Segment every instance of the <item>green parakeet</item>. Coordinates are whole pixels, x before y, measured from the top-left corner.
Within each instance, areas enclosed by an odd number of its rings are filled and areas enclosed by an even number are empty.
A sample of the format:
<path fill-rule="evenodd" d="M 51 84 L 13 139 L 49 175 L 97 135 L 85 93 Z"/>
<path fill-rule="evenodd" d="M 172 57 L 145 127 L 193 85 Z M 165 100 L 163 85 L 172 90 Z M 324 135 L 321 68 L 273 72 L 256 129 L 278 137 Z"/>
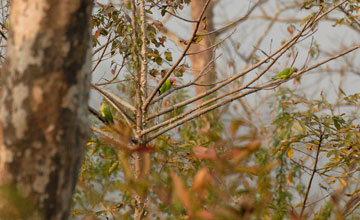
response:
<path fill-rule="evenodd" d="M 104 102 L 101 106 L 101 111 L 102 115 L 106 120 L 109 124 L 115 123 L 114 122 L 113 118 L 109 104 Z"/>
<path fill-rule="evenodd" d="M 288 67 L 284 69 L 275 75 L 272 79 L 273 80 L 282 79 L 286 79 L 290 77 L 292 73 L 297 71 L 297 68 L 293 67 Z"/>
<path fill-rule="evenodd" d="M 176 81 L 175 78 L 171 77 L 172 78 L 168 78 L 163 84 L 158 91 L 160 96 L 162 94 L 164 93 L 170 89 L 175 81 Z"/>

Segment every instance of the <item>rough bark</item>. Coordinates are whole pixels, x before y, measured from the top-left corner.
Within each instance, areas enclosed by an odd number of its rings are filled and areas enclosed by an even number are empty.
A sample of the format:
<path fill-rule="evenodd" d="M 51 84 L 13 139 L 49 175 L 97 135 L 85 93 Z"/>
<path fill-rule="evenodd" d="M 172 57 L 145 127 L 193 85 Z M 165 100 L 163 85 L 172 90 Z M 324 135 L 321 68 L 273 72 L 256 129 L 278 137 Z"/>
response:
<path fill-rule="evenodd" d="M 90 67 L 90 18 L 92 10 L 93 0 L 13 0 L 11 4 L 10 31 L 6 60 L 1 76 L 3 80 L 0 104 L 0 219 L 65 219 L 69 217 L 73 193 L 87 137 L 88 128 L 87 123 L 87 106 L 89 89 Z"/>
<path fill-rule="evenodd" d="M 192 65 L 192 71 L 195 78 L 212 59 L 212 50 L 207 50 L 207 51 L 200 53 L 195 54 L 190 56 L 190 58 Z M 210 47 L 214 41 L 214 35 L 206 35 L 200 42 L 196 44 L 192 44 L 190 48 L 190 53 L 202 51 Z M 214 4 L 210 3 L 204 15 L 206 18 L 206 26 L 203 21 L 200 26 L 198 33 L 202 33 L 206 32 L 204 31 L 205 26 L 208 32 L 213 30 L 213 8 Z M 197 0 L 195 1 L 191 1 L 191 14 L 193 20 L 197 20 L 207 0 Z M 202 76 L 198 82 L 200 84 L 209 84 L 215 81 L 215 72 L 212 71 Z M 206 91 L 208 87 L 206 86 L 196 86 L 196 94 L 200 94 Z M 199 105 L 202 101 L 202 100 L 196 101 Z M 194 26 L 195 29 L 195 23 Z"/>

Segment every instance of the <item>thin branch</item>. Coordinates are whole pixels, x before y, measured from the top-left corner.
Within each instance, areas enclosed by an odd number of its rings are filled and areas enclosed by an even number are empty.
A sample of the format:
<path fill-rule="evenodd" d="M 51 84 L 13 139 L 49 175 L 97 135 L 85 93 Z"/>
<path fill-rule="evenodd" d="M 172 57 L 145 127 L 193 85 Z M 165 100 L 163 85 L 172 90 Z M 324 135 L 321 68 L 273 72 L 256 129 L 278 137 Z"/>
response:
<path fill-rule="evenodd" d="M 156 6 L 159 10 L 163 10 L 170 15 L 171 15 L 177 18 L 186 22 L 192 23 L 196 23 L 197 22 L 196 20 L 192 20 L 181 17 L 170 11 L 162 7 L 161 4 L 157 4 L 156 2 L 151 2 L 153 3 L 152 5 Z M 167 18 L 166 20 L 168 20 Z"/>
<path fill-rule="evenodd" d="M 324 133 L 321 133 L 319 138 L 319 142 L 316 154 L 315 161 L 313 169 L 308 185 L 305 195 L 304 199 L 303 204 L 300 215 L 300 218 L 301 220 L 306 206 L 306 204 L 311 187 L 313 179 L 317 170 L 317 165 L 319 158 L 320 151 L 322 143 Z M 320 129 L 321 131 L 321 126 Z"/>
<path fill-rule="evenodd" d="M 119 140 L 119 139 L 112 136 L 105 132 L 100 129 L 97 128 L 93 126 L 92 126 L 89 128 L 95 132 L 100 134 L 106 138 L 107 138 L 112 142 L 116 144 L 116 145 L 120 147 L 124 150 L 130 151 L 134 150 L 132 148 L 128 147 L 128 143 L 126 143 L 122 141 Z"/>
<path fill-rule="evenodd" d="M 215 109 L 228 103 L 231 102 L 236 99 L 241 98 L 245 96 L 256 92 L 260 90 L 261 89 L 255 89 L 236 95 L 237 96 L 234 95 L 229 99 L 217 104 L 215 104 L 198 112 L 192 115 L 187 115 L 189 116 L 182 118 L 184 119 L 179 120 L 173 124 L 172 124 L 167 127 L 160 130 L 156 133 L 148 138 L 145 142 L 149 142 L 157 137 L 170 130 L 188 121 L 198 117 L 206 113 Z"/>
<path fill-rule="evenodd" d="M 254 46 L 253 50 L 251 51 L 249 55 L 246 59 L 246 61 L 249 61 L 254 55 L 259 46 L 263 41 L 268 34 L 275 23 L 275 22 L 278 17 L 284 10 L 280 10 L 282 11 L 277 11 L 275 15 L 271 20 L 271 21 L 266 28 L 262 34 L 261 34 L 256 43 Z M 268 56 L 265 52 L 259 49 L 261 51 L 267 56 Z"/>
<path fill-rule="evenodd" d="M 112 39 L 108 40 L 109 41 L 95 50 L 94 51 L 92 55 L 93 55 L 93 56 L 106 46 L 111 43 L 118 37 L 119 37 L 119 35 L 115 35 Z"/>
<path fill-rule="evenodd" d="M 169 37 L 179 48 L 183 48 L 184 49 L 186 48 L 184 44 L 180 42 L 186 41 L 185 40 L 181 38 L 174 32 L 165 27 L 161 22 L 153 20 L 153 19 L 148 16 L 147 15 L 147 19 L 154 25 L 157 30 L 158 31 Z"/>
<path fill-rule="evenodd" d="M 228 24 L 223 27 L 219 28 L 219 29 L 204 33 L 199 34 L 199 36 L 204 36 L 214 34 L 220 34 L 225 31 L 234 26 L 240 23 L 249 17 L 249 16 L 253 11 L 254 10 L 261 4 L 265 2 L 264 0 L 260 0 L 250 8 L 246 14 L 240 18 L 237 19 Z"/>
<path fill-rule="evenodd" d="M 344 217 L 345 218 L 355 211 L 360 205 L 360 197 L 359 195 L 355 195 L 350 201 L 346 203 L 346 209 L 342 212 Z"/>
<path fill-rule="evenodd" d="M 122 80 L 120 80 L 109 82 L 101 83 L 97 83 L 94 85 L 99 86 L 108 85 L 113 84 L 125 82 L 132 81 L 132 79 L 126 79 Z"/>
<path fill-rule="evenodd" d="M 193 42 L 193 41 L 197 34 L 196 34 L 202 20 L 202 18 L 211 0 L 207 0 L 200 15 L 193 32 L 187 46 L 184 50 L 182 54 L 177 61 L 168 71 L 165 75 L 160 82 L 152 92 L 143 105 L 142 109 L 146 110 L 146 109 L 162 85 L 167 79 L 184 58 L 186 54 Z"/>
<path fill-rule="evenodd" d="M 93 68 L 91 72 L 94 72 L 95 70 L 102 60 L 102 59 L 104 56 L 106 50 L 109 44 L 112 33 L 111 31 L 109 34 L 109 35 L 108 39 L 106 43 L 102 53 L 99 59 L 98 60 L 98 61 Z"/>
<path fill-rule="evenodd" d="M 103 90 L 92 84 L 91 83 L 91 88 L 92 88 L 98 91 L 101 95 L 105 97 L 105 96 L 111 99 L 112 99 L 128 109 L 133 113 L 135 113 L 136 109 L 132 105 L 121 99 L 117 96 L 109 91 Z"/>
<path fill-rule="evenodd" d="M 197 21 L 196 20 L 192 20 L 181 17 L 165 9 L 166 13 L 167 13 L 177 18 L 186 22 L 192 23 L 196 23 Z"/>
<path fill-rule="evenodd" d="M 356 45 L 358 46 L 355 46 L 338 54 L 323 61 L 314 65 L 299 72 L 299 71 L 287 80 L 293 79 L 292 78 L 296 77 L 304 72 L 306 72 L 316 68 L 330 61 L 338 58 L 344 55 L 360 48 L 360 45 Z"/>
<path fill-rule="evenodd" d="M 88 106 L 88 109 L 90 113 L 91 113 L 103 123 L 106 124 L 108 124 L 108 122 L 100 113 L 90 106 Z"/>
<path fill-rule="evenodd" d="M 359 29 L 360 27 L 360 21 L 354 16 L 350 14 L 352 13 L 350 13 L 343 7 L 339 7 L 341 11 L 345 13 L 351 21 L 353 21 L 358 27 Z M 351 26 L 353 25 L 351 24 L 350 24 Z"/>
<path fill-rule="evenodd" d="M 101 86 L 108 85 L 114 83 L 115 79 L 116 80 L 124 66 L 125 66 L 125 62 L 126 60 L 127 59 L 123 58 L 122 63 L 119 69 L 115 75 L 112 79 L 106 82 L 102 83 L 95 83 L 96 86 Z"/>
<path fill-rule="evenodd" d="M 188 56 L 197 54 L 201 53 L 206 52 L 209 50 L 211 50 L 211 49 L 216 47 L 221 44 L 232 35 L 235 33 L 236 29 L 235 28 L 232 32 L 223 39 L 217 43 L 203 50 L 193 52 L 185 54 Z"/>
<path fill-rule="evenodd" d="M 339 7 L 343 4 L 349 0 L 344 0 L 335 5 L 319 16 L 314 20 L 314 24 L 323 17 L 328 14 L 332 11 Z"/>
<path fill-rule="evenodd" d="M 7 38 L 1 29 L 0 32 L 0 33 L 2 37 L 6 40 L 7 40 Z"/>

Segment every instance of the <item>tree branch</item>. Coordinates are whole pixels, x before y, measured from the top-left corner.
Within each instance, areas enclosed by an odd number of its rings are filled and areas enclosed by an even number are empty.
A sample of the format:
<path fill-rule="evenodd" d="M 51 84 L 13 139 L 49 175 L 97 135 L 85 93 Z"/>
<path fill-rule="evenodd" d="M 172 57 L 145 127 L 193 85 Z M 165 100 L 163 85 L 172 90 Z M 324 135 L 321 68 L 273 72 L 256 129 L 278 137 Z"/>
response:
<path fill-rule="evenodd" d="M 112 32 L 110 32 L 109 35 L 108 39 L 105 45 L 102 53 L 100 57 L 97 62 L 93 68 L 91 72 L 94 72 L 95 70 L 102 60 L 102 59 L 104 56 L 106 50 L 110 42 L 110 37 L 111 39 Z"/>
<path fill-rule="evenodd" d="M 117 96 L 109 91 L 103 90 L 92 84 L 91 83 L 91 88 L 95 89 L 96 90 L 103 96 L 113 100 L 114 101 L 118 102 L 119 104 L 125 107 L 133 113 L 135 113 L 136 109 L 132 105 L 121 99 Z"/>
<path fill-rule="evenodd" d="M 131 6 L 131 12 L 132 16 L 131 20 L 132 32 L 132 40 L 133 44 L 131 48 L 132 49 L 132 53 L 134 65 L 134 79 L 135 83 L 136 101 L 136 131 L 135 135 L 137 136 L 138 139 L 138 133 L 141 131 L 142 123 L 141 99 L 140 84 L 140 83 L 139 60 L 137 48 L 138 42 L 137 38 L 136 21 L 136 11 L 135 0 L 130 0 Z"/>
<path fill-rule="evenodd" d="M 146 40 L 147 42 L 146 35 L 146 23 L 145 10 L 144 1 L 142 0 L 140 2 L 140 11 L 141 31 L 141 38 L 142 42 L 141 53 L 141 60 L 140 81 L 140 87 L 142 102 L 143 103 L 146 101 L 147 91 L 146 92 L 147 80 L 147 51 Z M 146 112 L 144 111 L 141 113 L 143 114 Z"/>
<path fill-rule="evenodd" d="M 132 148 L 128 147 L 128 143 L 126 143 L 122 141 L 119 140 L 119 139 L 112 136 L 105 132 L 100 129 L 97 128 L 93 126 L 92 126 L 89 128 L 95 132 L 100 134 L 106 138 L 107 138 L 113 143 L 117 146 L 118 146 L 123 150 L 130 151 L 134 150 Z"/>

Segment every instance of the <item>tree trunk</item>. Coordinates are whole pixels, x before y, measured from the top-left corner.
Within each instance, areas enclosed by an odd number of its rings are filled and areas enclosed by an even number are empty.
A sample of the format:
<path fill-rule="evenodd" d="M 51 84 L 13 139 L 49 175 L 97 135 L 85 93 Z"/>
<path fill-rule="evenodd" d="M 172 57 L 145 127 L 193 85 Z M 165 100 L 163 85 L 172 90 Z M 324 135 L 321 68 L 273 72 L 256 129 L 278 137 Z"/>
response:
<path fill-rule="evenodd" d="M 196 77 L 212 59 L 213 50 L 209 50 L 199 53 L 189 56 L 192 64 L 192 69 L 194 77 Z M 204 22 L 201 22 L 198 33 L 203 33 L 206 31 L 213 31 L 213 8 L 214 4 L 210 3 L 206 10 L 204 15 L 206 18 L 206 26 Z M 190 53 L 201 51 L 206 49 L 210 47 L 214 41 L 214 35 L 206 35 L 200 42 L 196 44 L 192 44 L 190 48 Z M 191 1 L 191 14 L 193 20 L 197 20 L 207 0 L 197 0 L 195 1 Z M 201 77 L 197 83 L 202 84 L 209 84 L 215 81 L 216 76 L 214 71 L 212 71 L 207 74 Z M 208 86 L 196 86 L 196 95 L 200 94 L 207 90 Z M 198 104 L 203 101 L 199 99 Z M 206 30 L 203 28 L 206 27 Z"/>
<path fill-rule="evenodd" d="M 93 0 L 13 0 L 11 4 L 11 19 L 6 61 L 1 76 L 3 82 L 0 101 L 0 219 L 65 219 L 69 217 L 73 193 L 88 133 L 87 114 L 91 59 L 90 46 L 90 18 L 93 4 Z"/>

